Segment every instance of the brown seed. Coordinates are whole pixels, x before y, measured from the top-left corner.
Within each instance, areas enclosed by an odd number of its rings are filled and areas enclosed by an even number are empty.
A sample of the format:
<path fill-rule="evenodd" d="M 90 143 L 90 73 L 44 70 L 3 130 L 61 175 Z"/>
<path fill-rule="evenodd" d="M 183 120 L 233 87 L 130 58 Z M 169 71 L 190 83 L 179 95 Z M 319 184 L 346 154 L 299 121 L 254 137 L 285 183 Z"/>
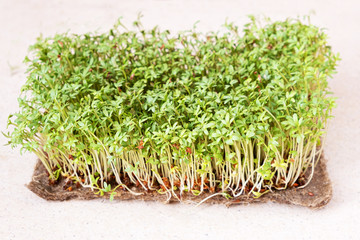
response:
<path fill-rule="evenodd" d="M 192 152 L 190 147 L 187 147 L 186 150 L 187 153 L 191 154 Z"/>
<path fill-rule="evenodd" d="M 73 183 L 71 178 L 67 178 L 65 182 L 65 185 L 71 185 Z"/>
<path fill-rule="evenodd" d="M 165 186 L 165 187 L 170 188 L 170 183 L 168 179 L 169 178 L 163 177 L 162 179 Z"/>
<path fill-rule="evenodd" d="M 49 180 L 49 185 L 54 185 L 56 182 L 56 180 L 50 179 Z"/>
<path fill-rule="evenodd" d="M 312 192 L 308 192 L 309 197 L 310 196 L 314 196 L 314 195 Z"/>
<path fill-rule="evenodd" d="M 179 187 L 180 187 L 180 181 L 179 180 L 175 180 L 173 184 L 174 186 Z"/>

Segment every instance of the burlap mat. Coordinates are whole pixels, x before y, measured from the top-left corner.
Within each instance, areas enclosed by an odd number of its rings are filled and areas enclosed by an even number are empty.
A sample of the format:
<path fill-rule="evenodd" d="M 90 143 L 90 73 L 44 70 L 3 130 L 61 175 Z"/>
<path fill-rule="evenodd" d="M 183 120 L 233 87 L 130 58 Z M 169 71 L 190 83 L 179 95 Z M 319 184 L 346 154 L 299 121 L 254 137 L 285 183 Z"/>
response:
<path fill-rule="evenodd" d="M 326 205 L 332 199 L 332 188 L 326 168 L 326 162 L 324 158 L 324 153 L 315 169 L 314 175 L 309 185 L 304 188 L 297 188 L 293 187 L 285 190 L 274 190 L 264 195 L 259 198 L 255 198 L 251 195 L 242 195 L 235 198 L 227 199 L 220 195 L 215 196 L 205 201 L 204 204 L 224 204 L 227 206 L 231 206 L 240 204 L 263 203 L 270 201 L 280 203 L 290 204 L 303 206 L 311 208 L 320 208 Z M 61 201 L 73 199 L 77 199 L 86 200 L 102 198 L 109 198 L 109 193 L 102 196 L 97 195 L 88 188 L 83 188 L 74 184 L 72 186 L 72 191 L 66 190 L 65 184 L 65 180 L 60 180 L 56 185 L 50 185 L 46 171 L 43 165 L 38 161 L 35 167 L 32 181 L 26 186 L 33 192 L 42 198 L 48 200 Z M 136 196 L 124 190 L 118 190 L 114 198 L 116 200 L 131 200 L 156 201 L 166 202 L 167 197 L 154 191 L 145 191 L 139 188 L 133 187 L 134 191 L 141 192 L 143 195 Z M 211 195 L 210 193 L 203 193 L 199 196 L 187 193 L 182 196 L 182 201 L 186 203 L 198 203 L 202 200 Z M 180 202 L 176 199 L 172 198 L 169 203 Z M 310 170 L 304 175 L 308 177 Z"/>

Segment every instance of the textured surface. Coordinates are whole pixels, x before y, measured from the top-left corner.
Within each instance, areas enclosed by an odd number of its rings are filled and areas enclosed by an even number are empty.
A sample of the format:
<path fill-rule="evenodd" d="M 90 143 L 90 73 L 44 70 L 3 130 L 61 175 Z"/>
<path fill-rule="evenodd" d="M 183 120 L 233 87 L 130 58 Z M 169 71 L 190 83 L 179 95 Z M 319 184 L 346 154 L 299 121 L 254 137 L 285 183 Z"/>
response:
<path fill-rule="evenodd" d="M 240 25 L 246 22 L 248 14 L 267 15 L 274 19 L 283 19 L 289 16 L 294 17 L 315 11 L 316 15 L 311 18 L 313 23 L 326 28 L 335 51 L 340 52 L 342 59 L 337 74 L 330 82 L 331 89 L 338 98 L 337 102 L 338 106 L 330 123 L 328 136 L 325 143 L 325 156 L 328 161 L 327 168 L 333 184 L 333 199 L 323 210 L 311 210 L 306 208 L 272 203 L 227 208 L 222 205 L 205 205 L 195 208 L 191 205 L 181 204 L 162 205 L 162 203 L 133 201 L 121 202 L 110 202 L 106 200 L 57 202 L 43 200 L 27 189 L 25 185 L 30 181 L 36 160 L 35 156 L 31 154 L 20 155 L 19 150 L 1 146 L 7 141 L 0 135 L 0 166 L 1 172 L 0 199 L 0 239 L 50 239 L 55 237 L 59 239 L 113 239 L 117 238 L 152 239 L 207 239 L 212 238 L 221 239 L 239 237 L 246 239 L 250 238 L 287 239 L 357 239 L 360 233 L 360 189 L 358 183 L 360 172 L 359 154 L 360 119 L 358 105 L 360 101 L 360 69 L 358 65 L 360 58 L 360 34 L 358 26 L 360 19 L 358 12 L 360 2 L 356 1 L 250 1 L 185 1 L 181 2 L 171 1 L 71 1 L 10 1 L 0 0 L 0 28 L 2 32 L 0 36 L 0 130 L 5 128 L 7 115 L 17 110 L 17 99 L 21 85 L 26 81 L 22 62 L 28 47 L 41 32 L 46 36 L 69 30 L 78 33 L 97 30 L 105 30 L 112 26 L 118 16 L 124 16 L 124 21 L 128 23 L 134 20 L 139 11 L 143 12 L 145 28 L 160 25 L 162 29 L 169 29 L 173 31 L 190 28 L 196 20 L 200 20 L 198 28 L 204 31 L 218 29 L 227 17 Z"/>
<path fill-rule="evenodd" d="M 281 191 L 273 191 L 264 195 L 259 198 L 255 198 L 250 195 L 243 195 L 229 200 L 219 194 L 213 194 L 206 192 L 197 197 L 192 194 L 184 194 L 182 197 L 182 202 L 195 204 L 205 202 L 208 204 L 223 204 L 226 206 L 242 205 L 252 203 L 263 203 L 270 202 L 289 204 L 302 206 L 317 209 L 324 207 L 328 204 L 332 197 L 332 188 L 326 168 L 326 161 L 323 154 L 320 161 L 314 170 L 314 175 L 310 183 L 304 188 L 291 188 Z M 47 171 L 39 159 L 35 167 L 32 181 L 26 186 L 32 191 L 40 197 L 47 200 L 61 201 L 74 199 L 81 200 L 89 200 L 101 198 L 99 195 L 95 195 L 89 188 L 83 188 L 79 185 L 73 184 L 69 185 L 64 178 L 60 179 L 58 183 L 50 185 Z M 127 191 L 118 190 L 114 198 L 116 200 L 132 200 L 155 201 L 167 203 L 167 196 L 163 194 L 159 194 L 155 191 L 144 191 L 141 187 L 135 188 L 134 185 L 131 189 L 142 195 L 134 195 Z M 178 200 L 171 198 L 169 203 L 178 203 Z M 109 193 L 102 196 L 103 199 L 109 199 Z M 307 172 L 306 177 L 310 176 L 311 168 Z M 71 186 L 72 192 L 66 189 Z"/>

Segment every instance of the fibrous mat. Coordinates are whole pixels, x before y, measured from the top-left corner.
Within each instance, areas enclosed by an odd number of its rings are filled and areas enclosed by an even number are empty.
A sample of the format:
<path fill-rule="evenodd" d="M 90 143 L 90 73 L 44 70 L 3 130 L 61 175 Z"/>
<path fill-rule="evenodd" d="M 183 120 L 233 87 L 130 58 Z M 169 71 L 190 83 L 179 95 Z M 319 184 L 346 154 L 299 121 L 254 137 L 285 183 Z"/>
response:
<path fill-rule="evenodd" d="M 203 203 L 212 204 L 224 204 L 230 206 L 242 204 L 259 203 L 265 203 L 269 201 L 279 203 L 297 205 L 312 208 L 322 208 L 332 199 L 332 186 L 326 168 L 326 161 L 323 152 L 320 160 L 315 168 L 313 177 L 309 184 L 304 188 L 300 188 L 292 187 L 285 190 L 274 190 L 258 198 L 254 198 L 252 194 L 248 195 L 241 195 L 238 197 L 228 199 L 219 194 L 208 199 Z M 48 176 L 45 168 L 39 160 L 35 167 L 32 180 L 27 186 L 29 189 L 40 197 L 47 200 L 60 201 L 75 199 L 86 200 L 102 198 L 109 199 L 109 193 L 102 196 L 96 194 L 88 188 L 84 188 L 79 185 L 73 184 L 71 192 L 67 189 L 68 186 L 65 179 L 59 179 L 58 183 L 50 185 L 48 180 Z M 141 192 L 141 195 L 135 195 L 125 190 L 118 190 L 113 200 L 132 200 L 157 201 L 166 202 L 167 196 L 156 191 L 146 191 L 133 185 L 132 190 L 137 192 Z M 212 195 L 212 193 L 205 192 L 198 196 L 188 193 L 181 196 L 183 202 L 197 203 Z M 305 175 L 305 180 L 310 176 L 311 169 L 309 169 Z M 168 202 L 173 203 L 178 202 L 178 200 L 173 198 Z"/>

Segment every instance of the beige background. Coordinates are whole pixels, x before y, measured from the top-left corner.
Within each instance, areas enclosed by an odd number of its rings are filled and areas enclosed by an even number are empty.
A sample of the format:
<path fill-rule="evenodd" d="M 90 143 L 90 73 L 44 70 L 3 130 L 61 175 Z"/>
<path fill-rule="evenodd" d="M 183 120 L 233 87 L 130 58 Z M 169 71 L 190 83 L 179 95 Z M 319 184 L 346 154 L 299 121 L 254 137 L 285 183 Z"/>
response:
<path fill-rule="evenodd" d="M 228 208 L 221 206 L 201 206 L 197 208 L 186 204 L 164 205 L 160 203 L 92 201 L 47 202 L 41 199 L 25 188 L 25 184 L 29 182 L 36 159 L 33 154 L 20 155 L 18 150 L 2 146 L 8 141 L 0 135 L 0 239 L 212 239 L 247 239 L 251 238 L 284 239 L 359 239 L 360 229 L 360 166 L 359 162 L 360 144 L 359 124 L 360 84 L 360 37 L 360 1 L 274 1 L 168 1 L 162 0 L 154 1 L 74 1 L 0 0 L 0 131 L 5 129 L 7 116 L 17 110 L 17 97 L 26 78 L 24 72 L 26 67 L 22 62 L 29 46 L 40 33 L 49 36 L 69 30 L 78 33 L 108 30 L 119 16 L 123 16 L 126 23 L 132 22 L 140 11 L 144 14 L 143 23 L 147 29 L 157 24 L 162 29 L 169 29 L 173 31 L 191 28 L 196 21 L 201 20 L 197 27 L 203 31 L 216 30 L 224 23 L 226 18 L 241 25 L 247 21 L 247 14 L 265 15 L 275 19 L 282 19 L 315 12 L 311 22 L 327 29 L 331 44 L 336 52 L 340 52 L 342 60 L 338 68 L 338 72 L 330 82 L 331 89 L 338 98 L 337 102 L 338 106 L 334 112 L 335 118 L 331 121 L 325 145 L 325 153 L 328 160 L 328 171 L 333 182 L 334 198 L 326 208 L 316 211 L 300 207 L 272 204 L 253 205 Z"/>

